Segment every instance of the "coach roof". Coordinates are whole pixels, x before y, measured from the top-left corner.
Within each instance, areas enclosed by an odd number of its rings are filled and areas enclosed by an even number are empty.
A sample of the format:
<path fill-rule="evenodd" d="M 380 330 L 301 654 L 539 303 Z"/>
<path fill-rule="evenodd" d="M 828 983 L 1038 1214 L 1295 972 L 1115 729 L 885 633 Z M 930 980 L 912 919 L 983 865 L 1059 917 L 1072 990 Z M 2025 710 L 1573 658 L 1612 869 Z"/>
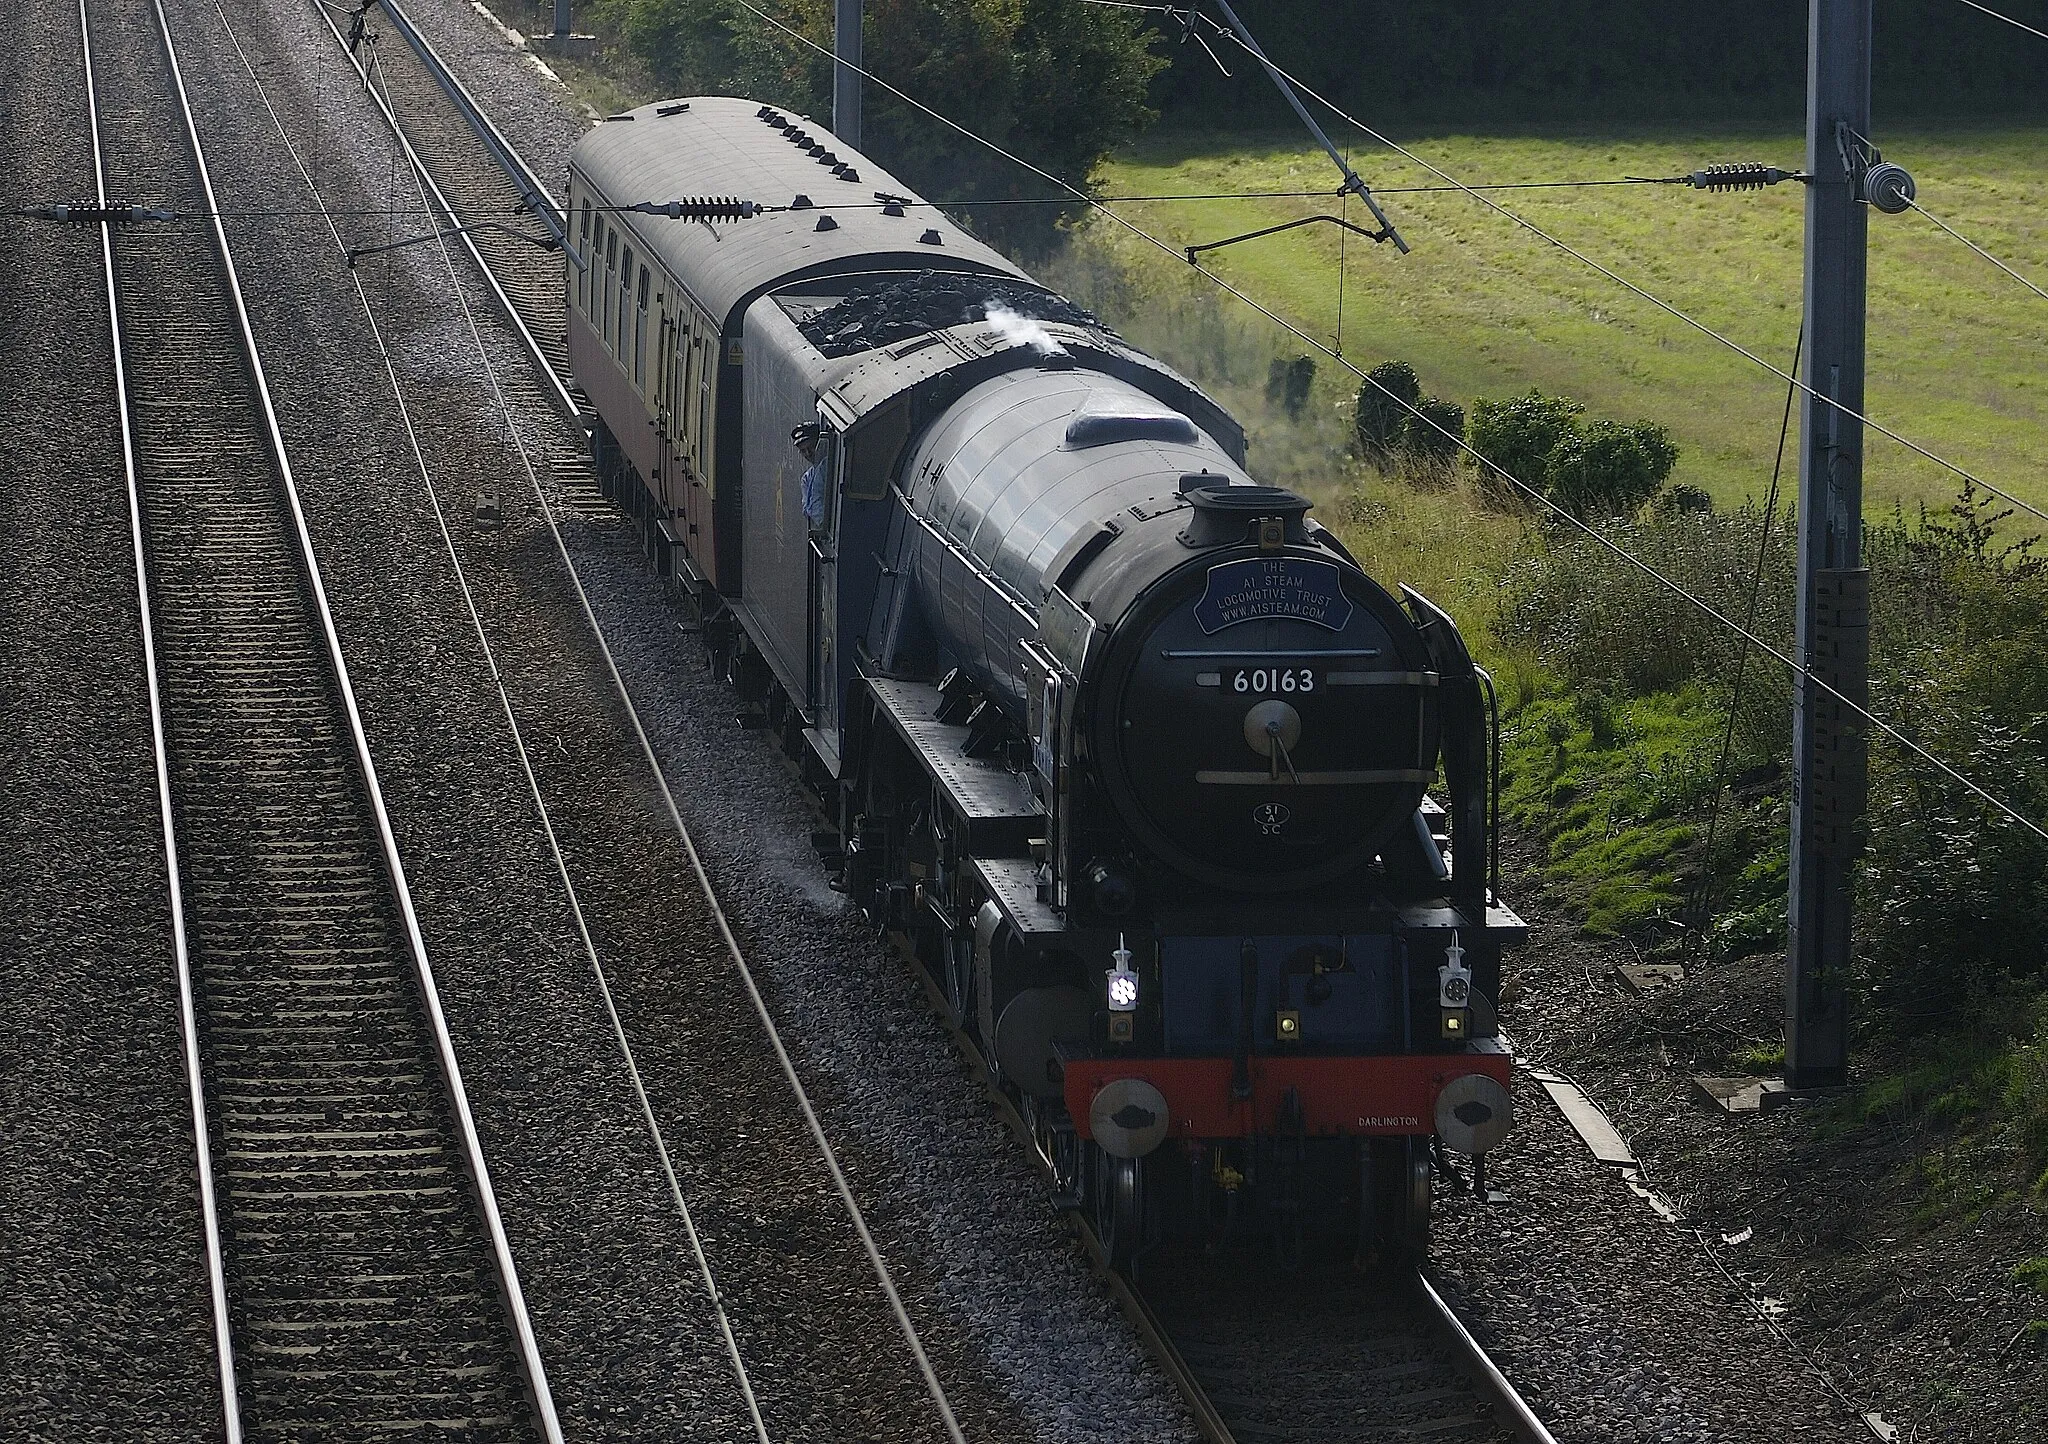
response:
<path fill-rule="evenodd" d="M 814 206 L 713 223 L 629 213 L 622 219 L 728 333 L 740 324 L 740 312 L 753 298 L 782 283 L 842 273 L 879 270 L 952 270 L 1028 278 L 1005 258 L 949 222 L 934 208 L 917 203 L 886 215 L 877 194 L 915 200 L 901 182 L 806 118 L 732 97 L 695 97 L 640 106 L 593 128 L 576 144 L 570 161 L 610 206 L 728 196 L 772 206 L 789 206 L 801 194 Z M 791 137 L 795 131 L 817 143 L 811 150 Z"/>

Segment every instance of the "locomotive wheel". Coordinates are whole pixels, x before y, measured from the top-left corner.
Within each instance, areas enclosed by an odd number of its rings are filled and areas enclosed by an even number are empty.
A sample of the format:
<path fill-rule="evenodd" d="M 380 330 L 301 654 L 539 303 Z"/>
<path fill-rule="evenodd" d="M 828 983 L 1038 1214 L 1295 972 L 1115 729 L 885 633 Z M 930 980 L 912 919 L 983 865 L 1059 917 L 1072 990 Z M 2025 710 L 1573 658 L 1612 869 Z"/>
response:
<path fill-rule="evenodd" d="M 1434 1164 L 1428 1136 L 1368 1139 L 1360 1157 L 1360 1215 L 1358 1221 L 1358 1255 L 1360 1259 L 1383 1258 L 1420 1260 L 1427 1254 L 1433 1197 Z"/>
<path fill-rule="evenodd" d="M 1401 1187 L 1401 1203 L 1396 1217 L 1390 1221 L 1390 1241 L 1401 1252 L 1419 1261 L 1428 1253 L 1435 1170 L 1430 1138 L 1409 1136 L 1405 1141 Z"/>
<path fill-rule="evenodd" d="M 949 934 L 942 940 L 943 980 L 956 1025 L 968 1027 L 975 1017 L 974 981 L 975 977 L 974 936 L 969 929 L 964 935 L 957 933 Z"/>
<path fill-rule="evenodd" d="M 1091 1210 L 1095 1233 L 1112 1269 L 1127 1273 L 1142 1242 L 1144 1209 L 1142 1160 L 1114 1158 L 1097 1145 L 1092 1148 Z"/>

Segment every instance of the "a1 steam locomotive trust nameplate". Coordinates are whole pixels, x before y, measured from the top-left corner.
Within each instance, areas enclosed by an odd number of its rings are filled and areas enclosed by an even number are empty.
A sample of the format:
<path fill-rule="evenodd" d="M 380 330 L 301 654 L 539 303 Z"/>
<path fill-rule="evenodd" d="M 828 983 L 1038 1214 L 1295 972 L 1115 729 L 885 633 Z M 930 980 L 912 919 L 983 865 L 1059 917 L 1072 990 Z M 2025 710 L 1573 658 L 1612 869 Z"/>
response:
<path fill-rule="evenodd" d="M 1209 568 L 1204 596 L 1195 604 L 1194 615 L 1206 634 L 1212 635 L 1236 624 L 1255 620 L 1280 619 L 1310 622 L 1334 631 L 1343 629 L 1350 619 L 1353 604 L 1343 593 L 1339 568 L 1332 563 L 1290 556 L 1232 561 Z"/>

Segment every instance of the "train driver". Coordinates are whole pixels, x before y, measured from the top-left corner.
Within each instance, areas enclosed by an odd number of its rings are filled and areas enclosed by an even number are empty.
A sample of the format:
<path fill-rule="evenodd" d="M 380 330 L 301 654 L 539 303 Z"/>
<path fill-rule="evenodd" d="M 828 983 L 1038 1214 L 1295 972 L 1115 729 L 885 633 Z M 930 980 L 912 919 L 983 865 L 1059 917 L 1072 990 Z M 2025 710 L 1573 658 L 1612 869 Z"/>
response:
<path fill-rule="evenodd" d="M 815 533 L 823 530 L 826 522 L 831 452 L 830 446 L 822 441 L 822 427 L 818 422 L 800 424 L 791 431 L 791 438 L 808 464 L 801 481 L 801 495 L 802 507 L 811 531 Z"/>

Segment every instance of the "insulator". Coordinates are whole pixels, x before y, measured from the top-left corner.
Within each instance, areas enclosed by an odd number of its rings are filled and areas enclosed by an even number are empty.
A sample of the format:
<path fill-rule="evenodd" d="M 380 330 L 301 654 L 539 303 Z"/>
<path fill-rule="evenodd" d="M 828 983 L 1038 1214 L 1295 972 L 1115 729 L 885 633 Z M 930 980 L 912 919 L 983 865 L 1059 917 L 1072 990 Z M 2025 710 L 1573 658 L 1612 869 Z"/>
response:
<path fill-rule="evenodd" d="M 55 205 L 31 210 L 26 214 L 60 223 L 82 227 L 97 224 L 124 226 L 144 221 L 167 221 L 176 218 L 172 212 L 134 205 L 97 206 L 91 205 Z"/>
<path fill-rule="evenodd" d="M 694 197 L 686 200 L 676 200 L 665 203 L 647 202 L 628 208 L 637 212 L 677 219 L 706 220 L 751 218 L 763 209 L 756 201 L 727 197 Z"/>
<path fill-rule="evenodd" d="M 1880 162 L 1871 167 L 1864 175 L 1864 194 L 1869 203 L 1884 214 L 1899 214 L 1913 205 L 1918 190 L 1912 176 L 1902 167 L 1892 162 Z"/>
<path fill-rule="evenodd" d="M 1776 184 L 1793 176 L 1792 172 L 1756 163 L 1714 164 L 1687 176 L 1687 182 L 1696 189 L 1714 191 L 1753 190 Z"/>

